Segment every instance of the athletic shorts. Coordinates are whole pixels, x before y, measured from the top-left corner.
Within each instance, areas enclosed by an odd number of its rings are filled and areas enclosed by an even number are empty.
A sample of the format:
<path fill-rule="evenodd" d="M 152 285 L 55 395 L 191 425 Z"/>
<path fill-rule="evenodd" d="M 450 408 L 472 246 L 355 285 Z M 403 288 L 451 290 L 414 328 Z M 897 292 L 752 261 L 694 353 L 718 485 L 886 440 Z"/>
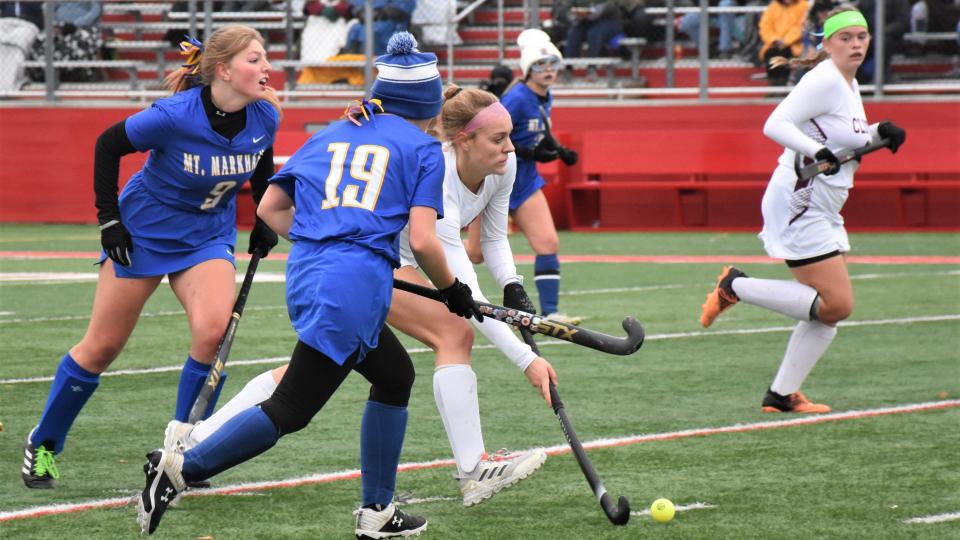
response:
<path fill-rule="evenodd" d="M 389 312 L 393 286 L 393 270 L 391 261 L 359 245 L 336 241 L 317 242 L 298 241 L 293 243 L 286 266 L 286 298 L 289 317 L 300 340 L 342 365 L 351 354 L 358 350 L 360 360 L 371 350 L 377 347 L 379 334 Z"/>
<path fill-rule="evenodd" d="M 235 266 L 234 247 L 236 240 L 236 230 L 235 205 L 229 210 L 213 213 L 205 213 L 186 211 L 163 204 L 148 193 L 138 182 L 127 187 L 120 199 L 121 221 L 130 233 L 133 241 L 133 250 L 130 255 L 131 265 L 127 267 L 115 264 L 115 275 L 120 278 L 142 278 L 166 275 L 187 269 L 207 260 L 225 259 Z M 101 264 L 107 257 L 103 252 L 100 259 Z"/>
<path fill-rule="evenodd" d="M 536 163 L 528 162 L 518 162 L 518 169 L 516 179 L 513 186 L 509 202 L 509 211 L 512 212 L 518 208 L 537 191 L 543 188 L 545 181 L 536 170 Z"/>
<path fill-rule="evenodd" d="M 797 177 L 793 169 L 781 165 L 777 167 L 766 189 L 761 206 L 764 222 L 763 229 L 759 236 L 769 257 L 790 260 L 803 260 L 836 251 L 845 253 L 850 251 L 849 239 L 840 212 L 848 196 L 849 190 L 844 187 L 832 186 L 815 177 L 806 190 L 795 190 Z"/>

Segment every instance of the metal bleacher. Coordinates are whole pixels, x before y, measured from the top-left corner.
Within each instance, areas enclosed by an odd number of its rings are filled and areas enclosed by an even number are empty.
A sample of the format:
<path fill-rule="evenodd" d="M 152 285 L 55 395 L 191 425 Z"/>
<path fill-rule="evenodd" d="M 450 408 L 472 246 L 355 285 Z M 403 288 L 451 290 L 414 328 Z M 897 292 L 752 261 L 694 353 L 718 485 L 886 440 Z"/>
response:
<path fill-rule="evenodd" d="M 771 88 L 763 80 L 764 69 L 745 59 L 708 59 L 704 65 L 709 78 L 709 94 L 705 94 L 697 88 L 702 66 L 690 43 L 679 42 L 683 58 L 673 58 L 674 48 L 639 36 L 620 39 L 625 58 L 617 56 L 564 59 L 573 79 L 562 78 L 552 89 L 558 99 L 616 100 L 652 97 L 668 98 L 739 97 L 761 98 L 781 96 L 788 88 Z M 190 13 L 170 11 L 174 2 L 105 2 L 101 25 L 107 50 L 112 51 L 113 59 L 54 62 L 53 69 L 90 68 L 103 70 L 105 82 L 77 83 L 59 82 L 55 76 L 56 96 L 117 97 L 143 98 L 157 96 L 165 72 L 179 63 L 179 55 L 168 37 L 168 30 L 188 29 Z M 445 80 L 473 86 L 485 80 L 494 66 L 505 63 L 519 73 L 516 37 L 525 27 L 530 13 L 525 8 L 526 0 L 503 0 L 504 8 L 499 12 L 494 1 L 476 1 L 459 15 L 457 31 L 464 43 L 455 47 L 423 47 L 438 54 L 440 71 Z M 312 67 L 365 67 L 363 62 L 304 62 L 299 59 L 299 35 L 307 20 L 299 12 L 288 18 L 285 10 L 245 12 L 202 12 L 205 2 L 198 1 L 193 23 L 201 34 L 208 16 L 213 29 L 232 24 L 244 24 L 258 29 L 267 37 L 269 58 L 278 74 L 270 79 L 283 99 L 319 99 L 361 94 L 362 87 L 345 84 L 296 84 L 302 70 Z M 887 93 L 960 93 L 957 58 L 930 55 L 918 57 L 896 55 L 893 62 L 894 80 L 882 89 Z M 902 39 L 912 43 L 957 40 L 957 33 L 907 33 Z M 29 83 L 19 92 L 4 92 L 5 96 L 35 97 L 43 95 L 44 83 Z M 710 7 L 709 13 L 758 11 L 762 5 L 727 8 Z M 668 24 L 666 8 L 647 8 L 658 24 Z M 540 0 L 539 20 L 549 18 L 551 0 Z M 30 60 L 24 67 L 45 68 L 43 60 Z M 673 15 L 695 12 L 698 8 L 675 8 Z M 664 70 L 670 70 L 669 82 L 664 82 Z"/>

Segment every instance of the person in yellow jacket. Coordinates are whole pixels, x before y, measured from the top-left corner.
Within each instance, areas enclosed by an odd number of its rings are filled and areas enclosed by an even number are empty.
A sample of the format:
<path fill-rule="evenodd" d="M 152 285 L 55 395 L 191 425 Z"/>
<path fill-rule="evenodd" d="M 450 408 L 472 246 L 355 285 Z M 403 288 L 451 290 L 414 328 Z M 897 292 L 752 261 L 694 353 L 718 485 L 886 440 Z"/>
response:
<path fill-rule="evenodd" d="M 767 78 L 771 86 L 782 86 L 786 84 L 790 73 L 790 68 L 785 65 L 771 66 L 770 59 L 776 57 L 792 58 L 800 55 L 803 47 L 801 40 L 804 22 L 809 6 L 807 0 L 772 0 L 762 15 L 759 24 L 759 34 L 763 44 L 759 54 L 767 69 Z"/>

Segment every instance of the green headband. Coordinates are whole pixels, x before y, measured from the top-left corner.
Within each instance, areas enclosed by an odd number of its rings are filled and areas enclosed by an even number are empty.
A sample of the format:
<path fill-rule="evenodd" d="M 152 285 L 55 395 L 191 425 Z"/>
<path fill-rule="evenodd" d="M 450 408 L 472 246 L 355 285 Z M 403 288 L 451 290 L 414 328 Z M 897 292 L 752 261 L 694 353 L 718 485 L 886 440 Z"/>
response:
<path fill-rule="evenodd" d="M 845 11 L 836 14 L 827 19 L 824 24 L 824 40 L 828 39 L 834 33 L 844 28 L 855 26 L 861 26 L 867 28 L 868 24 L 862 13 L 858 11 Z"/>

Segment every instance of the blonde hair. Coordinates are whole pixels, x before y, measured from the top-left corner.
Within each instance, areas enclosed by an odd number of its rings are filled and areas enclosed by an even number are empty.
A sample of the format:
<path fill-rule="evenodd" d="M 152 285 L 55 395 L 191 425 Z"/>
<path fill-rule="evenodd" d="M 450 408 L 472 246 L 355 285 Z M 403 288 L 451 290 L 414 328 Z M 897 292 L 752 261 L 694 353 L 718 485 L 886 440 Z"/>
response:
<path fill-rule="evenodd" d="M 243 25 L 229 25 L 221 28 L 212 33 L 202 50 L 191 50 L 187 41 L 183 52 L 189 53 L 187 64 L 167 75 L 164 80 L 164 87 L 175 93 L 188 89 L 198 84 L 210 84 L 216 77 L 216 67 L 220 64 L 228 64 L 234 56 L 244 51 L 254 40 L 265 46 L 265 40 L 257 30 Z M 267 87 L 264 99 L 268 102 L 282 115 L 281 106 L 273 88 Z"/>
<path fill-rule="evenodd" d="M 444 90 L 443 101 L 438 124 L 434 129 L 439 128 L 438 132 L 443 140 L 452 141 L 482 109 L 498 101 L 495 95 L 487 91 L 479 89 L 464 89 L 452 83 Z"/>
<path fill-rule="evenodd" d="M 812 68 L 829 57 L 829 53 L 821 48 L 814 53 L 802 58 L 794 58 L 790 59 L 780 56 L 774 57 L 770 59 L 769 63 L 771 67 L 789 66 L 790 67 L 800 67 L 806 69 Z M 850 11 L 859 11 L 849 4 L 841 4 L 827 13 L 827 19 L 839 13 Z"/>

